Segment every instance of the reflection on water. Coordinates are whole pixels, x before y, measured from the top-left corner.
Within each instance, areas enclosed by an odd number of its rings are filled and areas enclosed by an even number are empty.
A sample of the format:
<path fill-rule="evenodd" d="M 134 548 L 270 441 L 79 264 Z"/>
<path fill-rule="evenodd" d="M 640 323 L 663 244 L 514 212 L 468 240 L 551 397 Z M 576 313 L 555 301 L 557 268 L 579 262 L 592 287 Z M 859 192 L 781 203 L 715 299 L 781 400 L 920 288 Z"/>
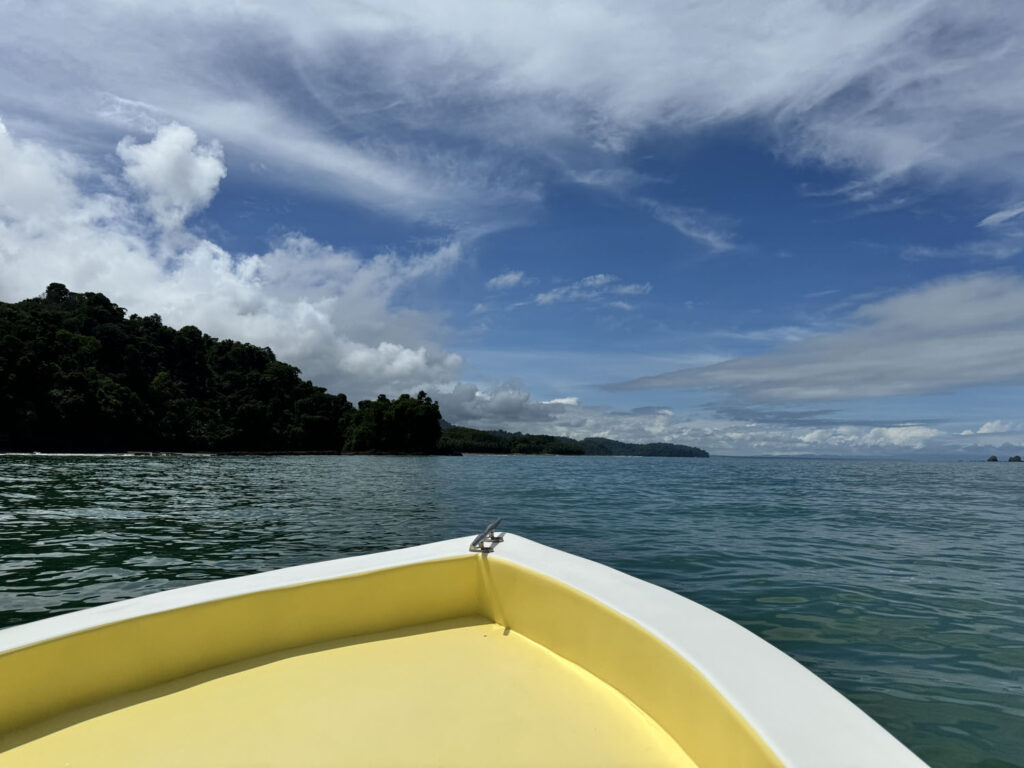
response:
<path fill-rule="evenodd" d="M 499 515 L 509 530 L 616 567 L 691 597 L 730 617 L 792 655 L 843 692 L 934 766 L 1021 766 L 1024 753 L 1024 466 L 1001 463 L 917 463 L 713 458 L 709 460 L 612 457 L 27 457 L 0 456 L 0 627 L 167 588 L 351 554 L 391 549 L 474 532 Z"/>

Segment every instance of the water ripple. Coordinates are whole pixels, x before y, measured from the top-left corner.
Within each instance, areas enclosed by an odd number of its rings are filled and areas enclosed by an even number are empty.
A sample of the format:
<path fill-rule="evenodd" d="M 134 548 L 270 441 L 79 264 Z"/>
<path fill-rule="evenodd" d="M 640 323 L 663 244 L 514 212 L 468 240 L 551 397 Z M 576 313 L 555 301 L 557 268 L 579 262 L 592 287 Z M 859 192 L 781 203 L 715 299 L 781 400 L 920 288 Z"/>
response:
<path fill-rule="evenodd" d="M 859 705 L 934 766 L 1021 766 L 1024 737 L 1024 467 L 1006 464 L 733 459 L 689 460 L 613 457 L 5 457 L 0 457 L 0 627 L 173 587 L 323 559 L 395 548 L 474 532 L 501 515 L 508 529 L 616 567 L 672 589 L 729 616 L 801 661 Z"/>

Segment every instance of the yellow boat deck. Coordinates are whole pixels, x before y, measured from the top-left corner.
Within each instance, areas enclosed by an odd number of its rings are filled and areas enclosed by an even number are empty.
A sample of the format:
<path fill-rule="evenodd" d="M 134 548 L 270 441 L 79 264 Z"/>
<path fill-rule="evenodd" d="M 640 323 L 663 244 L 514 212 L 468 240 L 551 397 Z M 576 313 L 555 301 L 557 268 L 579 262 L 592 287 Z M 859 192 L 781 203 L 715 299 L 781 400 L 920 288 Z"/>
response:
<path fill-rule="evenodd" d="M 269 766 L 408 765 L 695 766 L 675 740 L 623 694 L 580 667 L 523 636 L 481 617 L 467 617 L 277 652 L 205 671 L 71 712 L 13 734 L 14 748 L 0 754 L 0 767 L 93 766 Z"/>
<path fill-rule="evenodd" d="M 115 766 L 540 765 L 669 765 L 717 768 L 782 766 L 779 759 L 718 688 L 680 654 L 639 623 L 563 581 L 505 559 L 466 553 L 426 558 L 360 571 L 343 560 L 184 588 L 5 630 L 0 643 L 0 767 Z M 405 556 L 401 552 L 367 556 L 377 562 Z M 614 586 L 626 577 L 604 573 Z M 445 554 L 448 543 L 430 545 Z"/>

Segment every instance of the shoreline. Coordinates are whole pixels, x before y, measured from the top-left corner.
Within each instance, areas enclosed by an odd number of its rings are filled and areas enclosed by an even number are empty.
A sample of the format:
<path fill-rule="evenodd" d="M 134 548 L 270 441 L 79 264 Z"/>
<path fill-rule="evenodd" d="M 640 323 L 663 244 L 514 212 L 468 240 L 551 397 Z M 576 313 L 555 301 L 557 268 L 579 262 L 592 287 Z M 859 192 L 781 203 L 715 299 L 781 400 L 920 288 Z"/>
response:
<path fill-rule="evenodd" d="M 641 458 L 667 458 L 672 459 L 709 458 L 698 456 L 653 456 L 641 454 L 574 454 L 477 452 L 473 451 L 420 453 L 373 451 L 352 452 L 336 451 L 201 451 L 194 452 L 182 451 L 132 451 L 110 452 L 60 452 L 38 451 L 2 451 L 0 456 L 37 457 L 160 457 L 171 456 L 194 457 L 299 456 L 402 456 L 417 457 L 448 456 L 454 457 L 469 456 L 542 457 L 551 458 L 616 458 L 620 457 Z"/>
<path fill-rule="evenodd" d="M 371 455 L 388 456 L 461 456 L 461 453 L 422 453 L 371 451 L 351 452 L 333 451 L 156 451 L 66 452 L 34 451 L 1 451 L 0 457 L 7 456 L 30 457 L 34 456 L 45 457 L 152 457 L 175 456 L 208 457 L 235 456 L 348 456 Z"/>

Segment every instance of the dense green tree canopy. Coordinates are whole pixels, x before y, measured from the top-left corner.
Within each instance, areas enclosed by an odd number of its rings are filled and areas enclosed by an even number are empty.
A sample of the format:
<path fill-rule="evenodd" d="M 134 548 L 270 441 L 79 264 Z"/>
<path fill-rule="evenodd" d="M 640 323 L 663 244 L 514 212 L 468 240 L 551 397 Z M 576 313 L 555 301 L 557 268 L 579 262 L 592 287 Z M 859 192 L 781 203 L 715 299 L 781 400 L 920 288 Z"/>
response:
<path fill-rule="evenodd" d="M 212 337 L 190 325 L 177 330 L 164 325 L 158 315 L 126 317 L 126 311 L 99 293 L 75 293 L 55 282 L 39 297 L 12 304 L 0 303 L 0 450 L 81 451 L 227 451 L 264 452 L 293 451 L 416 453 L 476 453 L 589 455 L 708 456 L 702 449 L 663 443 L 636 445 L 600 438 L 573 439 L 565 437 L 479 430 L 442 425 L 439 407 L 426 393 L 361 401 L 355 408 L 343 394 L 333 395 L 301 378 L 298 368 L 278 361 L 271 349 Z"/>
<path fill-rule="evenodd" d="M 485 431 L 447 425 L 443 431 L 440 444 L 442 449 L 468 453 L 579 455 L 621 455 L 646 456 L 707 457 L 707 452 L 701 449 L 683 445 L 664 443 L 633 444 L 602 438 L 587 438 L 580 440 L 564 437 L 505 432 L 501 430 Z"/>
<path fill-rule="evenodd" d="M 270 349 L 211 337 L 191 325 L 177 331 L 163 324 L 159 316 L 130 316 L 100 293 L 76 294 L 56 282 L 41 297 L 12 304 L 0 303 L 0 450 L 109 451 L 115 450 L 246 451 L 369 451 L 435 453 L 441 433 L 438 405 L 424 393 L 390 400 L 385 396 L 353 406 L 343 394 L 333 395 L 301 378 L 298 369 L 277 360 Z"/>

